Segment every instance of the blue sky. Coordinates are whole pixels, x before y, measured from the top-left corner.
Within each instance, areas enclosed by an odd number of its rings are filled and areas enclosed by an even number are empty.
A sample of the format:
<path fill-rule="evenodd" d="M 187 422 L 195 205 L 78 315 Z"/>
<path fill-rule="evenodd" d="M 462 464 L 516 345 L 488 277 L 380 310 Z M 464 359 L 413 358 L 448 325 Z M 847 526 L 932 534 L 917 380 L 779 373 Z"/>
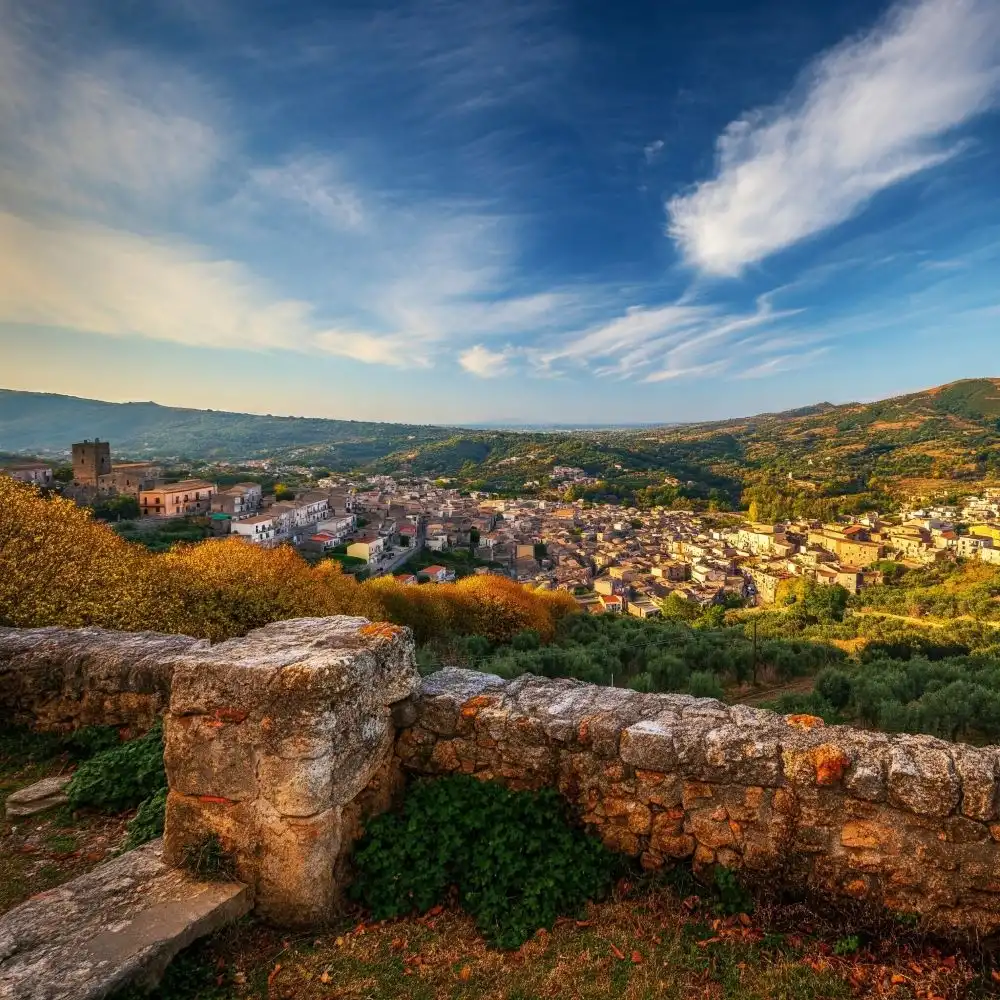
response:
<path fill-rule="evenodd" d="M 758 0 L 600 4 L 554 0 L 286 3 L 257 0 L 0 0 L 0 386 L 251 411 L 426 422 L 643 422 L 716 418 L 811 403 L 879 397 L 963 377 L 1000 374 L 1000 5 L 996 0 L 838 1 Z"/>

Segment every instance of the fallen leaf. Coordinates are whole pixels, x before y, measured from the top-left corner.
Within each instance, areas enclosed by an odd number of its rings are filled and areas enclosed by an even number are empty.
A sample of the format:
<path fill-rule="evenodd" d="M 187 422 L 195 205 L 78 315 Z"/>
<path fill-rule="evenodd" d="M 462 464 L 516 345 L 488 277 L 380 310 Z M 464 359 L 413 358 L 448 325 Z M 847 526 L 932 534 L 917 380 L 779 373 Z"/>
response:
<path fill-rule="evenodd" d="M 637 950 L 633 950 L 631 954 L 631 961 L 635 964 L 641 964 L 643 961 L 643 957 L 641 953 Z"/>
<path fill-rule="evenodd" d="M 466 965 L 459 971 L 459 976 L 460 980 L 464 981 L 468 981 L 470 979 L 472 971 L 470 965 Z"/>
<path fill-rule="evenodd" d="M 610 944 L 610 947 L 613 954 L 618 960 L 623 961 L 626 959 L 624 953 L 613 944 Z"/>
<path fill-rule="evenodd" d="M 332 979 L 328 970 L 324 970 L 320 977 L 320 982 L 326 984 L 331 983 Z"/>
<path fill-rule="evenodd" d="M 575 925 L 579 928 L 589 927 L 593 925 L 593 920 L 577 920 Z"/>
<path fill-rule="evenodd" d="M 894 973 L 891 977 L 890 981 L 892 985 L 900 985 L 906 983 L 907 981 L 906 977 L 898 973 Z"/>
<path fill-rule="evenodd" d="M 282 967 L 281 963 L 276 963 L 273 969 L 268 976 L 267 982 L 269 987 L 271 985 L 278 974 L 281 971 Z"/>
<path fill-rule="evenodd" d="M 443 911 L 443 905 L 436 905 L 429 910 L 427 914 L 428 916 L 432 917 L 440 915 Z"/>

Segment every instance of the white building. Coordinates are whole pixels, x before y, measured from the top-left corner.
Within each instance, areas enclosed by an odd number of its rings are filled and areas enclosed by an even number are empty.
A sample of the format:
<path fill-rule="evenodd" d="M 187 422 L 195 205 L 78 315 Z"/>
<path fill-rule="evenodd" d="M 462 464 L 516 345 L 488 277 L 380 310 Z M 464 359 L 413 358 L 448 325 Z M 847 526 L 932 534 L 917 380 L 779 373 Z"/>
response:
<path fill-rule="evenodd" d="M 231 525 L 231 532 L 254 544 L 265 546 L 271 546 L 275 544 L 278 534 L 278 526 L 274 516 L 267 514 L 263 514 L 239 520 L 232 520 Z"/>

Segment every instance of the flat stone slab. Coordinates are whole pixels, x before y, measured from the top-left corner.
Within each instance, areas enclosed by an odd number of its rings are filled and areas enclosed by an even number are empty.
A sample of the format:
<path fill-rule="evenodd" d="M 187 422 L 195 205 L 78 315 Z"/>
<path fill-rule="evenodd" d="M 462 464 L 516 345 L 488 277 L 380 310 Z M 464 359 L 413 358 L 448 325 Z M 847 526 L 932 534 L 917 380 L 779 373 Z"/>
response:
<path fill-rule="evenodd" d="M 64 790 L 73 776 L 68 774 L 45 778 L 10 794 L 5 801 L 5 810 L 7 818 L 28 817 L 55 807 L 67 804 L 69 800 Z"/>
<path fill-rule="evenodd" d="M 251 906 L 250 890 L 240 882 L 204 882 L 182 870 L 168 868 L 162 859 L 162 840 L 157 840 L 108 862 L 58 888 L 39 894 L 0 917 L 0 1000 L 98 1000 L 127 985 L 150 988 L 158 982 L 170 961 L 182 948 L 247 913 Z"/>

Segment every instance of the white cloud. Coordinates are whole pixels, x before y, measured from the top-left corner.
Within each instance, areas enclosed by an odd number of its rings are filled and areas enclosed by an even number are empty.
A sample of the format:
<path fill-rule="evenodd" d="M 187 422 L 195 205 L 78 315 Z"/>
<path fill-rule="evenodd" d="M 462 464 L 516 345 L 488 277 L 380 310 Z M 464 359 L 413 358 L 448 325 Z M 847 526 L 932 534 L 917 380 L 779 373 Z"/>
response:
<path fill-rule="evenodd" d="M 758 379 L 781 373 L 800 369 L 809 366 L 813 361 L 817 360 L 830 351 L 826 346 L 804 353 L 780 355 L 771 358 L 738 372 L 735 377 L 739 379 Z"/>
<path fill-rule="evenodd" d="M 358 229 L 364 225 L 365 215 L 361 197 L 354 187 L 337 176 L 330 158 L 313 155 L 290 159 L 281 166 L 256 168 L 250 171 L 251 182 L 265 193 L 300 205 L 320 220 L 337 228 Z"/>
<path fill-rule="evenodd" d="M 656 160 L 663 149 L 665 144 L 663 140 L 657 139 L 646 145 L 643 150 L 645 159 L 648 165 Z"/>
<path fill-rule="evenodd" d="M 472 374 L 482 378 L 492 378 L 506 374 L 509 370 L 509 363 L 512 352 L 508 349 L 497 351 L 493 350 L 481 344 L 477 344 L 461 353 L 458 358 L 461 367 Z"/>
<path fill-rule="evenodd" d="M 690 263 L 707 272 L 735 276 L 748 265 L 853 216 L 879 191 L 952 158 L 962 148 L 948 134 L 995 102 L 1000 86 L 1000 4 L 995 0 L 920 0 L 899 5 L 868 35 L 846 43 L 822 56 L 806 73 L 797 92 L 779 106 L 753 112 L 730 124 L 717 142 L 717 175 L 668 201 L 669 231 Z"/>
<path fill-rule="evenodd" d="M 107 228 L 76 223 L 37 223 L 0 211 L 0 323 L 46 326 L 80 330 L 121 338 L 138 336 L 201 347 L 248 349 L 280 349 L 334 354 L 362 361 L 404 366 L 421 363 L 420 348 L 397 335 L 378 336 L 321 322 L 308 303 L 270 295 L 255 275 L 237 262 L 212 258 L 196 247 L 176 241 L 155 240 Z"/>
<path fill-rule="evenodd" d="M 774 334 L 801 310 L 775 308 L 776 291 L 758 296 L 753 310 L 742 312 L 684 298 L 674 303 L 654 308 L 638 306 L 629 308 L 622 315 L 582 331 L 546 337 L 542 345 L 524 351 L 536 374 L 558 378 L 569 368 L 589 369 L 599 376 L 622 379 L 633 378 L 649 383 L 738 371 L 743 359 L 782 349 L 791 356 L 799 354 L 794 348 L 814 345 L 816 336 L 782 336 Z"/>

